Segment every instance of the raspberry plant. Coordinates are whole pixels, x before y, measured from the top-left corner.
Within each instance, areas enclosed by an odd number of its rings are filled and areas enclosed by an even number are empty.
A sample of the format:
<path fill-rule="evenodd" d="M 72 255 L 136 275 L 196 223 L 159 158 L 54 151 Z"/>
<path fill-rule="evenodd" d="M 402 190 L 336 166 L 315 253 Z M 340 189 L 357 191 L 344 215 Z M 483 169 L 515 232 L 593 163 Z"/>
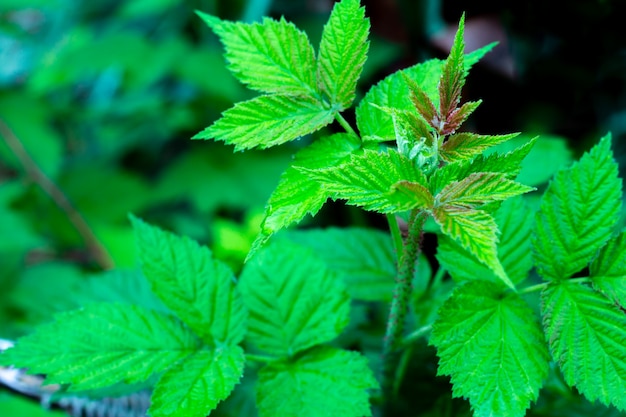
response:
<path fill-rule="evenodd" d="M 356 130 L 341 116 L 354 102 L 357 81 L 367 56 L 369 23 L 358 0 L 343 0 L 336 4 L 322 34 L 317 56 L 305 33 L 283 19 L 251 24 L 224 21 L 203 13 L 198 13 L 224 44 L 230 71 L 247 86 L 263 94 L 228 109 L 221 118 L 193 138 L 220 140 L 240 150 L 276 146 L 313 133 L 336 121 L 346 132 L 322 135 L 298 151 L 267 204 L 260 232 L 239 278 L 204 246 L 132 217 L 143 272 L 126 276 L 127 281 L 148 282 L 153 293 L 87 304 L 78 310 L 62 313 L 2 355 L 0 361 L 48 375 L 48 382 L 64 384 L 68 391 L 99 390 L 120 383 L 153 385 L 151 417 L 203 417 L 228 397 L 253 395 L 241 380 L 244 373 L 255 381 L 255 403 L 259 416 L 370 416 L 374 407 L 389 416 L 401 385 L 411 344 L 423 336 L 437 349 L 439 374 L 450 376 L 454 396 L 468 398 L 474 416 L 524 416 L 538 396 L 553 363 L 568 384 L 590 399 L 626 411 L 626 234 L 620 228 L 622 185 L 608 135 L 569 168 L 559 171 L 548 185 L 533 216 L 523 195 L 535 189 L 515 180 L 536 138 L 506 153 L 489 151 L 517 135 L 481 135 L 461 130 L 464 123 L 481 101 L 461 103 L 461 94 L 469 70 L 493 45 L 465 55 L 462 20 L 447 60 L 434 59 L 391 75 L 369 90 L 356 108 Z M 351 300 L 390 304 L 378 362 L 335 341 L 349 325 Z M 277 232 L 318 212 L 329 197 L 388 217 L 390 233 L 354 228 Z M 454 280 L 454 290 L 445 293 L 437 313 L 419 317 L 419 304 L 445 287 L 441 278 L 446 271 Z M 426 227 L 438 234 L 438 271 L 431 277 L 429 266 L 421 254 Z M 526 296 L 540 291 L 540 307 L 537 313 Z M 412 285 L 426 280 L 428 289 L 417 298 Z M 533 266 L 543 282 L 527 284 Z M 398 220 L 406 219 L 406 230 L 402 232 Z"/>

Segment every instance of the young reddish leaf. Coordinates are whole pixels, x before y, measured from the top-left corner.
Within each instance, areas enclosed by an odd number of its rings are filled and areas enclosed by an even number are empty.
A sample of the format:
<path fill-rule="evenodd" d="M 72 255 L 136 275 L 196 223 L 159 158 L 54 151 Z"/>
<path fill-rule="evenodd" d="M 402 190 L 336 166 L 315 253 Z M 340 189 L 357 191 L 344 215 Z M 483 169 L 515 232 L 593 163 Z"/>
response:
<path fill-rule="evenodd" d="M 517 136 L 518 133 L 503 135 L 482 135 L 464 132 L 456 134 L 450 136 L 443 145 L 440 150 L 441 157 L 448 163 L 457 161 L 470 159 L 483 153 L 483 151 L 491 147 L 507 141 Z"/>
<path fill-rule="evenodd" d="M 446 119 L 443 131 L 442 130 L 441 134 L 446 135 L 453 134 L 465 121 L 476 109 L 482 102 L 482 99 L 474 102 L 467 102 L 463 104 L 460 108 L 455 109 L 450 113 Z"/>
<path fill-rule="evenodd" d="M 511 288 L 515 287 L 507 275 L 497 256 L 498 228 L 494 218 L 484 211 L 455 206 L 442 206 L 433 209 L 433 216 L 435 220 L 441 227 L 442 232 L 448 236 L 458 241 L 464 248 L 468 250 L 481 262 L 492 269 L 496 276 L 501 279 L 504 284 Z"/>
<path fill-rule="evenodd" d="M 425 91 L 412 79 L 402 72 L 405 81 L 409 88 L 410 99 L 419 113 L 428 124 L 438 131 L 440 130 L 441 126 L 439 114 L 435 106 Z"/>
<path fill-rule="evenodd" d="M 504 174 L 480 172 L 470 174 L 465 178 L 459 181 L 452 182 L 445 186 L 441 192 L 436 196 L 438 204 L 443 205 L 456 205 L 474 208 L 479 205 L 495 201 L 501 201 L 533 190 L 535 189 L 505 178 Z"/>
<path fill-rule="evenodd" d="M 450 53 L 443 66 L 441 79 L 439 85 L 440 101 L 440 105 L 439 109 L 443 119 L 447 120 L 449 116 L 459 103 L 461 96 L 461 91 L 464 84 L 467 73 L 464 67 L 464 43 L 463 39 L 464 31 L 464 22 L 465 18 L 463 14 L 460 20 L 458 29 Z"/>

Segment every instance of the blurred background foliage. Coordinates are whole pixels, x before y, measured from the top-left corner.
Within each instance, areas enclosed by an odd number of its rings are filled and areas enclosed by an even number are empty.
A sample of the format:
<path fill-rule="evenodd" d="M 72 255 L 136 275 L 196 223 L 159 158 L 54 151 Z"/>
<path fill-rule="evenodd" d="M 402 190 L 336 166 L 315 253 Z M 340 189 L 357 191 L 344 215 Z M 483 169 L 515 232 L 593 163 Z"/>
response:
<path fill-rule="evenodd" d="M 86 290 L 94 273 L 111 268 L 136 268 L 135 245 L 127 216 L 129 212 L 209 245 L 217 255 L 238 271 L 260 223 L 264 204 L 294 152 L 312 137 L 263 152 L 237 153 L 220 143 L 192 141 L 188 138 L 208 125 L 233 103 L 253 96 L 227 72 L 219 41 L 192 12 L 197 9 L 231 20 L 258 21 L 263 15 L 284 16 L 306 31 L 316 46 L 333 1 L 323 0 L 1 0 L 0 13 L 0 337 L 16 338 L 59 310 L 72 307 L 67 295 Z M 464 98 L 485 100 L 470 121 L 471 129 L 484 133 L 524 132 L 542 137 L 523 174 L 527 183 L 542 185 L 557 168 L 567 164 L 609 130 L 613 132 L 615 149 L 621 165 L 626 161 L 626 36 L 623 29 L 624 1 L 594 0 L 501 2 L 445 0 L 363 0 L 372 24 L 370 55 L 359 86 L 359 96 L 389 73 L 433 57 L 444 58 L 462 11 L 467 13 L 466 40 L 468 51 L 493 41 L 501 43 L 470 75 Z M 617 415 L 589 404 L 570 392 L 555 375 L 533 415 L 549 415 L 559 407 L 571 407 L 559 415 Z M 469 414 L 464 402 L 451 401 L 446 380 L 438 379 L 436 384 L 419 383 L 422 415 L 453 416 Z M 308 224 L 383 227 L 385 221 L 333 202 Z M 435 379 L 433 351 L 422 347 L 423 365 L 411 370 L 414 382 Z M 0 416 L 35 415 L 17 399 L 0 392 Z"/>

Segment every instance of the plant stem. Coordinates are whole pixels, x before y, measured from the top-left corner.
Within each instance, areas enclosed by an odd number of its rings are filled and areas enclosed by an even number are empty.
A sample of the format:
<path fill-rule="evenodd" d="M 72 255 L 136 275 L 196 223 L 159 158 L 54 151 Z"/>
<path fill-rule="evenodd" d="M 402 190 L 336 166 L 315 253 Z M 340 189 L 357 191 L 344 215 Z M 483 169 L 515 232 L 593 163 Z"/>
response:
<path fill-rule="evenodd" d="M 28 177 L 44 191 L 65 214 L 71 223 L 81 236 L 89 252 L 95 261 L 104 269 L 110 269 L 114 267 L 113 262 L 105 248 L 104 248 L 80 213 L 76 210 L 68 198 L 56 184 L 50 180 L 30 156 L 20 140 L 3 120 L 0 119 L 0 135 L 16 157 L 24 169 Z"/>
<path fill-rule="evenodd" d="M 402 346 L 407 346 L 413 343 L 428 334 L 432 329 L 432 324 L 428 324 L 415 330 L 406 337 L 404 339 L 402 342 Z"/>
<path fill-rule="evenodd" d="M 518 291 L 518 294 L 526 294 L 534 292 L 540 291 L 549 286 L 552 282 L 546 282 L 534 285 L 522 289 Z M 567 280 L 568 282 L 579 283 L 585 283 L 592 282 L 592 279 L 589 277 L 581 277 L 579 278 L 575 278 Z"/>
<path fill-rule="evenodd" d="M 399 266 L 393 296 L 387 323 L 386 332 L 383 344 L 381 375 L 381 385 L 384 395 L 388 398 L 392 394 L 395 369 L 399 359 L 397 349 L 402 339 L 412 288 L 412 282 L 415 272 L 416 263 L 420 252 L 423 230 L 423 225 L 426 217 L 423 212 L 414 210 L 411 214 L 408 226 L 408 235 L 404 242 L 402 256 L 398 258 Z"/>
<path fill-rule="evenodd" d="M 393 214 L 387 214 L 386 216 L 389 226 L 392 237 L 397 261 L 400 265 L 400 257 L 402 256 L 403 248 L 403 242 L 401 232 L 396 216 Z"/>
<path fill-rule="evenodd" d="M 345 119 L 340 113 L 336 113 L 335 118 L 337 121 L 344 129 L 347 133 L 359 138 L 359 136 Z"/>

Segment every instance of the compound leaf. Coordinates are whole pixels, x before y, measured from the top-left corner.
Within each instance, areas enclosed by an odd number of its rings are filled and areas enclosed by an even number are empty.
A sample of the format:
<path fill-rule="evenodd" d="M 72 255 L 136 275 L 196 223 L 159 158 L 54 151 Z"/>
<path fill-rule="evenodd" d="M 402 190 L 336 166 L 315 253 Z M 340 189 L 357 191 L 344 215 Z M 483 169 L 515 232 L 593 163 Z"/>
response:
<path fill-rule="evenodd" d="M 526 278 L 532 266 L 531 238 L 532 228 L 532 217 L 528 215 L 528 208 L 521 197 L 506 200 L 495 214 L 495 220 L 500 233 L 497 249 L 498 258 L 507 274 L 513 283 L 518 284 Z M 500 280 L 491 269 L 482 263 L 458 242 L 446 235 L 442 235 L 437 246 L 437 259 L 457 282 L 476 280 L 486 280 L 498 283 Z"/>
<path fill-rule="evenodd" d="M 318 344 L 333 340 L 348 323 L 349 307 L 349 298 L 341 281 L 326 265 L 309 251 L 301 247 L 290 245 L 285 242 L 279 242 L 258 252 L 246 265 L 241 275 L 239 286 L 250 314 L 248 336 L 249 340 L 264 351 L 280 357 L 287 357 Z"/>
<path fill-rule="evenodd" d="M 378 384 L 368 365 L 367 359 L 357 352 L 351 352 L 329 347 L 319 347 L 306 353 L 295 361 L 275 362 L 260 369 L 257 390 L 257 401 L 260 417 L 289 416 L 311 417 L 328 416 L 359 417 L 372 415 L 367 390 L 378 388 Z"/>
<path fill-rule="evenodd" d="M 591 401 L 599 400 L 606 405 L 612 404 L 622 411 L 626 411 L 626 350 L 623 345 L 626 338 L 626 314 L 601 294 L 584 285 L 563 281 L 552 284 L 542 292 L 542 312 L 544 329 L 553 358 L 558 364 L 568 384 L 575 387 Z"/>
<path fill-rule="evenodd" d="M 315 99 L 282 95 L 267 95 L 257 97 L 237 104 L 224 112 L 221 118 L 202 131 L 195 135 L 192 139 L 216 139 L 235 146 L 235 151 L 258 147 L 263 149 L 293 140 L 322 128 L 333 121 L 335 110 L 326 108 L 324 104 Z"/>
<path fill-rule="evenodd" d="M 153 374 L 163 371 L 200 348 L 201 341 L 177 319 L 173 316 L 127 304 L 93 303 L 81 309 L 57 314 L 54 322 L 37 327 L 35 332 L 18 340 L 17 345 L 0 356 L 2 363 L 28 368 L 30 372 L 48 375 L 47 383 L 72 383 L 72 390 L 85 390 L 105 387 L 120 382 L 133 383 L 147 380 Z"/>
<path fill-rule="evenodd" d="M 270 197 L 265 209 L 265 213 L 261 228 L 261 233 L 253 245 L 253 249 L 248 257 L 253 255 L 271 235 L 284 228 L 303 219 L 308 214 L 315 215 L 321 208 L 328 198 L 327 194 L 318 183 L 299 171 L 296 167 L 301 167 L 311 169 L 318 169 L 337 165 L 348 159 L 350 155 L 360 149 L 360 141 L 352 135 L 342 133 L 321 138 L 297 153 L 290 167 L 284 172 L 278 185 Z"/>
<path fill-rule="evenodd" d="M 250 24 L 224 21 L 216 17 L 200 12 L 196 12 L 216 34 L 224 45 L 226 50 L 226 58 L 229 62 L 229 70 L 242 82 L 246 84 L 251 88 L 262 92 L 317 97 L 318 93 L 315 76 L 316 65 L 314 51 L 305 33 L 296 28 L 293 24 L 282 19 L 278 21 L 265 17 L 262 22 Z"/>
<path fill-rule="evenodd" d="M 543 382 L 548 373 L 548 352 L 540 326 L 528 304 L 515 293 L 502 294 L 502 286 L 487 282 L 470 282 L 457 288 L 440 309 L 431 334 L 430 344 L 436 346 L 439 359 L 438 375 L 451 375 L 454 397 L 468 397 L 475 417 L 507 416 L 523 417 L 531 402 L 536 400 Z"/>
<path fill-rule="evenodd" d="M 500 201 L 534 190 L 534 188 L 506 179 L 503 174 L 481 172 L 471 174 L 459 181 L 455 181 L 446 185 L 436 197 L 437 204 L 444 205 L 455 205 L 473 208 L 480 205 L 495 201 Z"/>
<path fill-rule="evenodd" d="M 542 198 L 540 208 L 536 215 L 536 225 L 533 242 L 535 260 L 539 274 L 546 279 L 555 280 L 567 278 L 585 267 L 594 255 L 609 240 L 613 228 L 619 217 L 621 209 L 621 181 L 618 177 L 618 166 L 611 151 L 611 138 L 608 134 L 595 146 L 570 168 L 557 173 Z"/>
<path fill-rule="evenodd" d="M 365 18 L 364 8 L 360 7 L 360 0 L 344 0 L 335 4 L 328 22 L 324 28 L 320 45 L 317 72 L 318 82 L 323 92 L 329 97 L 332 104 L 337 105 L 342 109 L 349 107 L 355 96 L 356 85 L 367 56 L 368 48 L 369 19 Z"/>
<path fill-rule="evenodd" d="M 602 292 L 622 308 L 626 308 L 626 231 L 622 231 L 619 235 L 612 238 L 599 252 L 590 265 L 590 273 L 594 287 Z"/>
<path fill-rule="evenodd" d="M 409 192 L 399 191 L 395 184 L 402 181 L 406 181 L 426 186 L 427 181 L 423 173 L 417 169 L 412 161 L 392 148 L 386 152 L 379 152 L 366 149 L 362 154 L 351 156 L 349 161 L 337 167 L 328 168 L 317 170 L 303 170 L 309 177 L 319 182 L 324 190 L 334 199 L 346 199 L 348 204 L 360 206 L 367 210 L 385 213 L 393 213 L 418 207 L 423 204 L 423 198 Z"/>
<path fill-rule="evenodd" d="M 435 220 L 441 227 L 443 233 L 461 244 L 463 248 L 467 250 L 471 253 L 482 263 L 489 267 L 500 280 L 509 287 L 514 288 L 514 285 L 506 273 L 497 256 L 498 229 L 494 219 L 488 214 L 483 211 L 454 206 L 442 206 L 436 208 L 433 212 L 433 216 Z"/>
<path fill-rule="evenodd" d="M 449 163 L 461 160 L 472 159 L 487 149 L 491 147 L 507 141 L 519 135 L 518 133 L 503 135 L 481 135 L 467 132 L 463 132 L 451 135 L 441 147 L 440 152 L 442 159 Z"/>
<path fill-rule="evenodd" d="M 391 115 L 378 109 L 387 107 L 402 110 L 414 111 L 414 106 L 411 100 L 409 90 L 405 77 L 414 81 L 428 96 L 434 103 L 439 101 L 438 85 L 441 77 L 443 61 L 436 59 L 432 59 L 392 74 L 371 88 L 359 104 L 356 111 L 357 126 L 364 140 L 390 141 L 395 139 L 394 125 Z M 465 55 L 464 67 L 468 70 L 496 45 L 491 44 Z"/>
<path fill-rule="evenodd" d="M 217 343 L 236 344 L 242 340 L 245 332 L 246 312 L 240 295 L 234 286 L 234 277 L 232 271 L 223 263 L 213 258 L 211 250 L 186 237 L 180 237 L 148 224 L 138 218 L 130 216 L 138 243 L 140 259 L 145 276 L 151 283 L 152 289 L 163 302 L 168 307 L 209 345 L 213 345 Z"/>
<path fill-rule="evenodd" d="M 450 53 L 443 65 L 440 84 L 438 85 L 440 104 L 439 109 L 443 120 L 447 120 L 452 111 L 456 108 L 460 101 L 462 88 L 465 84 L 465 80 L 468 70 L 464 65 L 464 51 L 465 47 L 463 38 L 464 34 L 464 24 L 465 18 L 463 14 L 460 20 Z"/>
<path fill-rule="evenodd" d="M 215 408 L 218 403 L 228 397 L 243 374 L 245 360 L 243 350 L 238 346 L 219 347 L 214 350 L 201 350 L 175 365 L 162 375 L 156 385 L 151 398 L 151 404 L 148 414 L 152 417 L 205 417 Z"/>

